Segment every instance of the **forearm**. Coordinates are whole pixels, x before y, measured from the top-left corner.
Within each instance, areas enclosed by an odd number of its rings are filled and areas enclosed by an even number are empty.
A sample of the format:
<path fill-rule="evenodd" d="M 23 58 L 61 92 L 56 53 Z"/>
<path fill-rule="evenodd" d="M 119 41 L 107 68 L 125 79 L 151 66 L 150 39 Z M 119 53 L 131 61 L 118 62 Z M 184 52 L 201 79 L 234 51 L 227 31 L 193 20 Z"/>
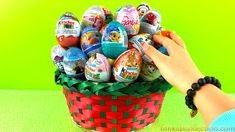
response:
<path fill-rule="evenodd" d="M 196 94 L 194 98 L 194 102 L 200 112 L 201 113 L 205 123 L 207 126 L 215 119 L 221 114 L 225 112 L 234 108 L 235 108 L 235 101 L 233 100 L 216 87 L 214 85 L 208 84 L 204 86 L 200 88 L 200 90 L 196 92 Z"/>

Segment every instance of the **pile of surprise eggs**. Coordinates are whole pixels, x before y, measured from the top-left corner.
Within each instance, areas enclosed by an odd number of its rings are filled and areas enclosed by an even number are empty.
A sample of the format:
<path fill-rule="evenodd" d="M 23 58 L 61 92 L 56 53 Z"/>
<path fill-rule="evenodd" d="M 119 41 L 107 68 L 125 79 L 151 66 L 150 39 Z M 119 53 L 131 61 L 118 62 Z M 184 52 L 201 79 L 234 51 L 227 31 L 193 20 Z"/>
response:
<path fill-rule="evenodd" d="M 141 47 L 143 43 L 145 43 L 153 46 L 164 54 L 168 55 L 166 49 L 160 45 L 153 42 L 152 39 L 152 35 L 157 34 L 167 34 L 168 32 L 162 30 L 161 24 L 161 17 L 158 11 L 151 9 L 149 5 L 145 3 L 142 3 L 136 8 L 130 5 L 129 4 L 118 9 L 114 15 L 107 8 L 98 6 L 92 6 L 83 14 L 81 24 L 73 13 L 67 12 L 61 16 L 57 23 L 56 32 L 56 38 L 59 44 L 52 48 L 52 58 L 53 62 L 61 72 L 66 74 L 67 76 L 82 79 L 98 82 L 109 82 L 113 81 L 122 82 L 131 82 L 136 80 L 147 81 L 152 81 L 160 77 L 161 77 L 160 72 L 149 57 L 145 55 Z"/>

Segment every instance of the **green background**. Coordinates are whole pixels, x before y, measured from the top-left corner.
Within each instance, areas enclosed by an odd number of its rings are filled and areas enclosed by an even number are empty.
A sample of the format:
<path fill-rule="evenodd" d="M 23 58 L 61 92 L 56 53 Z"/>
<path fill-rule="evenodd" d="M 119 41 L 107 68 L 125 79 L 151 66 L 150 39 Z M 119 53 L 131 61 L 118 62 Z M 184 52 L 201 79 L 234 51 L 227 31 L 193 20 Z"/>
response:
<path fill-rule="evenodd" d="M 144 1 L 140 0 L 124 0 L 126 1 L 118 0 L 105 1 L 103 0 L 87 0 L 85 1 L 75 0 L 6 0 L 1 0 L 0 5 L 0 42 L 1 46 L 0 51 L 0 57 L 1 61 L 0 70 L 0 89 L 40 89 L 47 90 L 60 88 L 53 83 L 53 73 L 55 69 L 51 60 L 51 47 L 57 44 L 55 37 L 55 32 L 56 22 L 64 12 L 69 11 L 73 12 L 79 18 L 81 18 L 84 11 L 93 5 L 101 5 L 107 7 L 113 12 L 120 7 L 128 3 L 135 6 Z M 146 2 L 151 5 L 152 9 L 156 9 L 161 13 L 162 19 L 162 24 L 165 29 L 174 30 L 184 39 L 190 53 L 195 62 L 205 75 L 211 75 L 215 76 L 221 80 L 225 92 L 235 92 L 234 85 L 234 80 L 233 76 L 235 73 L 234 49 L 235 49 L 234 39 L 235 23 L 235 2 L 232 0 L 207 0 L 209 1 L 201 0 L 192 1 L 184 0 L 146 0 Z"/>
<path fill-rule="evenodd" d="M 126 1 L 116 0 L 107 1 L 101 0 L 85 0 L 87 1 L 76 0 L 0 0 L 0 7 L 0 78 L 0 132 L 20 131 L 24 132 L 33 131 L 84 131 L 72 123 L 60 86 L 54 84 L 54 67 L 51 60 L 51 47 L 57 44 L 55 37 L 55 32 L 56 22 L 64 12 L 71 11 L 80 19 L 84 11 L 92 5 L 102 5 L 109 8 L 113 12 L 120 7 L 128 3 L 135 6 L 144 1 L 136 0 L 124 0 Z M 146 0 L 145 2 L 149 3 L 153 9 L 158 9 L 162 16 L 162 24 L 165 29 L 174 30 L 183 38 L 192 57 L 198 66 L 205 75 L 214 75 L 222 81 L 223 89 L 226 93 L 234 93 L 234 78 L 235 70 L 234 52 L 235 46 L 234 42 L 235 34 L 235 2 L 232 0 L 198 0 L 194 1 L 184 0 L 153 0 L 155 1 Z M 161 113 L 157 121 L 150 127 L 149 127 L 142 132 L 160 131 L 161 127 L 181 128 L 206 128 L 200 114 L 194 119 L 189 118 L 189 110 L 184 104 L 184 96 L 173 89 L 167 93 Z M 231 97 L 235 98 L 234 94 Z"/>

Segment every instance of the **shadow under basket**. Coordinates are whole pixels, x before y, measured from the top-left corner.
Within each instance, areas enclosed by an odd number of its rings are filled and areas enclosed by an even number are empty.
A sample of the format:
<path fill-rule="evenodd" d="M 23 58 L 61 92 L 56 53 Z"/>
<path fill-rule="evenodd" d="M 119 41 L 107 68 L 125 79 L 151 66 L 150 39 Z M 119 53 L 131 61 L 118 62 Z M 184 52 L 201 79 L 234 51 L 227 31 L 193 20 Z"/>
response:
<path fill-rule="evenodd" d="M 160 113 L 161 107 L 166 91 L 172 87 L 163 78 L 159 78 L 151 82 L 141 82 L 123 83 L 119 82 L 107 83 L 101 83 L 86 81 L 75 78 L 68 77 L 62 73 L 57 70 L 55 76 L 55 82 L 63 87 L 63 92 L 66 98 L 67 103 L 69 110 L 74 122 L 75 122 L 81 127 L 86 129 L 104 132 L 127 132 L 141 129 L 147 126 L 155 121 Z"/>

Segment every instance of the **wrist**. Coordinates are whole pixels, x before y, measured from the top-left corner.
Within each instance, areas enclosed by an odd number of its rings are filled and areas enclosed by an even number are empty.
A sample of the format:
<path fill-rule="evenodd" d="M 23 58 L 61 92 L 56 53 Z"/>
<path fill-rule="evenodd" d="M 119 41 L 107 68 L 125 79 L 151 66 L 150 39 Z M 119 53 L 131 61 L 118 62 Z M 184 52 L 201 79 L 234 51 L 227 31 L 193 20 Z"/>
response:
<path fill-rule="evenodd" d="M 199 74 L 195 74 L 193 75 L 188 77 L 188 79 L 185 79 L 184 85 L 181 87 L 183 87 L 181 92 L 185 95 L 187 94 L 187 90 L 190 89 L 192 84 L 198 81 L 198 79 L 206 77 L 201 73 L 197 73 Z"/>
<path fill-rule="evenodd" d="M 212 87 L 216 87 L 220 89 L 221 89 L 221 85 L 219 80 L 213 77 L 211 77 L 207 76 L 203 78 L 199 78 L 197 82 L 192 83 L 190 89 L 188 89 L 186 93 L 188 94 L 185 97 L 186 104 L 191 110 L 192 108 L 192 112 L 190 113 L 191 117 L 194 117 L 197 113 L 198 109 L 194 102 L 194 98 L 197 92 L 201 93 L 200 92 L 200 90 L 205 86 L 209 84 L 210 85 L 215 85 Z M 210 88 L 212 88 L 211 86 Z M 206 90 L 208 90 L 207 88 Z"/>

